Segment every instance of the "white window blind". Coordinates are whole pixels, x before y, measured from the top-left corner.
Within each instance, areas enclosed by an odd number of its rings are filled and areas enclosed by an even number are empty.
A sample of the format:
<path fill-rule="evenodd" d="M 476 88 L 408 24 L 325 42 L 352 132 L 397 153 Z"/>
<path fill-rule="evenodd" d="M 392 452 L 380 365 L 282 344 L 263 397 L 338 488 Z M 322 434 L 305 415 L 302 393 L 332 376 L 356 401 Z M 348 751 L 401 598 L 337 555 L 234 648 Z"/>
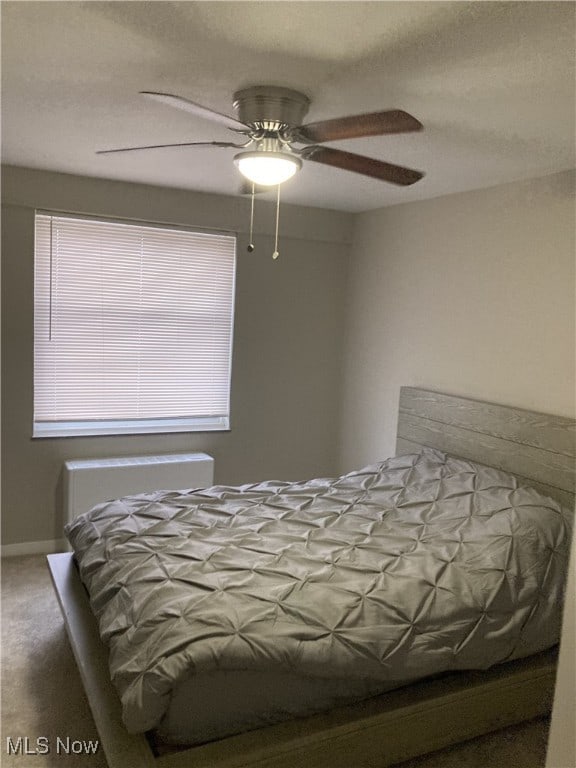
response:
<path fill-rule="evenodd" d="M 35 266 L 34 436 L 155 432 L 227 429 L 229 425 L 229 406 L 234 295 L 236 240 L 232 235 L 197 232 L 176 228 L 36 213 Z"/>

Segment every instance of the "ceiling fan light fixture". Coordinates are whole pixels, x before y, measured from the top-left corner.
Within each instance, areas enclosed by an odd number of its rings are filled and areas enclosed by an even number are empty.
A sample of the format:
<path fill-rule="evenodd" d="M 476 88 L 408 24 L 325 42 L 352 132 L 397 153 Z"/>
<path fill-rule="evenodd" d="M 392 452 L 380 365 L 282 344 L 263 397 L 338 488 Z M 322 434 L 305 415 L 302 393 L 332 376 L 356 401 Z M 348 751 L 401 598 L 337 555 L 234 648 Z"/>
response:
<path fill-rule="evenodd" d="M 237 154 L 233 159 L 242 175 L 253 183 L 264 186 L 277 186 L 291 178 L 303 166 L 300 158 L 287 152 L 250 151 Z"/>

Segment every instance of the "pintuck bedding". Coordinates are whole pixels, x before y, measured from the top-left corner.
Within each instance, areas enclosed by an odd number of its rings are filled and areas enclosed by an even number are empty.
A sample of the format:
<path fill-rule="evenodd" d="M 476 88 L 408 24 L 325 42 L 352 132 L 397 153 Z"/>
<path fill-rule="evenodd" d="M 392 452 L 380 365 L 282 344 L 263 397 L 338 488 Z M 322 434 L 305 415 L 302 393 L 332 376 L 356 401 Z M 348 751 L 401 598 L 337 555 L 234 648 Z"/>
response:
<path fill-rule="evenodd" d="M 418 454 L 402 455 L 339 477 L 300 482 L 266 482 L 243 486 L 149 493 L 99 504 L 66 528 L 103 639 L 109 647 L 110 674 L 121 698 L 125 726 L 134 733 L 158 728 L 189 744 L 255 726 L 263 717 L 240 716 L 243 699 L 249 711 L 249 681 L 269 692 L 263 708 L 269 721 L 322 708 L 349 698 L 371 695 L 428 676 L 454 670 L 480 669 L 542 651 L 558 642 L 571 522 L 568 510 L 501 471 L 427 449 Z M 183 735 L 181 712 L 190 709 L 188 724 L 209 710 L 226 719 L 224 703 L 237 690 L 238 704 L 222 734 L 214 723 L 205 730 Z M 220 698 L 217 706 L 203 705 L 202 693 Z M 279 703 L 271 702 L 270 684 L 279 691 Z"/>

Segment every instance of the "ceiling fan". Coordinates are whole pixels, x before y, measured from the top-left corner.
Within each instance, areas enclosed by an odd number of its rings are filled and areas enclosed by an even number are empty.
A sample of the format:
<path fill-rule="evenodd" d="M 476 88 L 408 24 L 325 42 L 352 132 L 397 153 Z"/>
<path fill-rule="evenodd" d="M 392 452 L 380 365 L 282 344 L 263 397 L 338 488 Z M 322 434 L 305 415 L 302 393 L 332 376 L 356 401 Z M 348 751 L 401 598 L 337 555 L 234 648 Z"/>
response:
<path fill-rule="evenodd" d="M 254 186 L 277 186 L 293 176 L 302 166 L 302 159 L 350 171 L 397 185 L 411 185 L 424 177 L 422 172 L 342 150 L 321 146 L 326 142 L 365 137 L 419 131 L 423 126 L 417 119 L 402 110 L 390 110 L 331 119 L 313 123 L 301 124 L 310 106 L 310 99 L 300 92 L 283 87 L 259 85 L 239 90 L 233 95 L 233 105 L 237 113 L 237 118 L 223 114 L 176 95 L 151 91 L 140 91 L 144 96 L 220 124 L 244 138 L 244 142 L 202 141 L 101 150 L 97 154 L 106 154 L 172 147 L 210 146 L 243 150 L 233 157 L 239 170 Z"/>

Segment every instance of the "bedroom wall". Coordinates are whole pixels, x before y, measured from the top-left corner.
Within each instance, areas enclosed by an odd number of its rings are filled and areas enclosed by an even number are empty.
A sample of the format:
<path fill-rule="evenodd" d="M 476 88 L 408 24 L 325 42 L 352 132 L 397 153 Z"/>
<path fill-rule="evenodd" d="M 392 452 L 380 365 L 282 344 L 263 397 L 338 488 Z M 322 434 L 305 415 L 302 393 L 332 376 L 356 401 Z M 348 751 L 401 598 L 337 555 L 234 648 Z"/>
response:
<path fill-rule="evenodd" d="M 9 547 L 22 542 L 38 542 L 38 552 L 62 536 L 61 469 L 65 459 L 202 450 L 215 456 L 215 482 L 236 484 L 270 478 L 295 479 L 335 473 L 337 466 L 337 449 L 344 301 L 352 217 L 344 213 L 282 205 L 280 223 L 280 259 L 272 261 L 274 204 L 256 201 L 256 252 L 246 253 L 250 203 L 248 198 L 218 196 L 8 167 L 3 169 L 2 286 L 3 449 L 2 544 Z M 231 230 L 239 232 L 230 432 L 47 439 L 32 439 L 33 389 L 33 225 L 35 207 L 185 224 Z"/>
<path fill-rule="evenodd" d="M 394 454 L 399 386 L 410 385 L 571 417 L 575 417 L 575 177 L 572 171 L 536 179 L 367 212 L 356 217 L 348 292 L 341 430 L 341 471 L 346 471 Z"/>

